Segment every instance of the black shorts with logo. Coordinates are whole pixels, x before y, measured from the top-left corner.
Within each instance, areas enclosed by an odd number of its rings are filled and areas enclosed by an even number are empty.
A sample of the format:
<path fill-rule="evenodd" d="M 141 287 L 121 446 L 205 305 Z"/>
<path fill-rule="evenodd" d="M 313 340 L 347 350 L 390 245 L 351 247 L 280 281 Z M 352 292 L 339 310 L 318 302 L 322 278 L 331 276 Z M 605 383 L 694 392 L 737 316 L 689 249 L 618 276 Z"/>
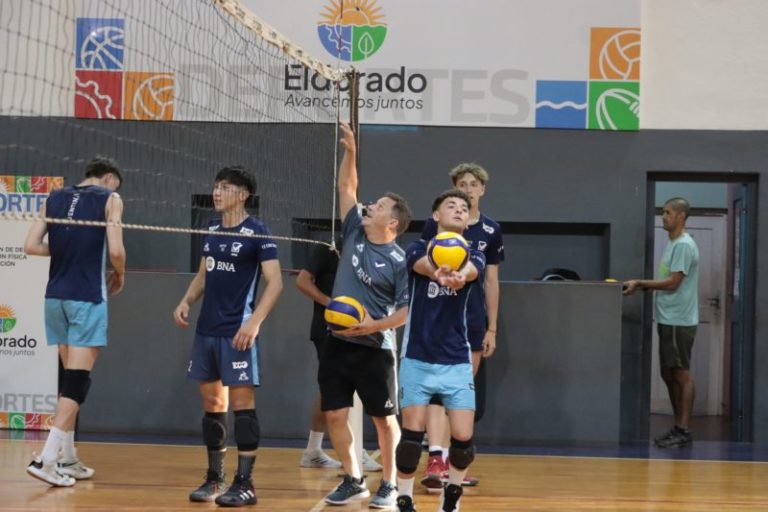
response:
<path fill-rule="evenodd" d="M 361 345 L 339 339 L 330 334 L 320 359 L 318 378 L 321 395 L 321 410 L 326 411 L 352 407 L 354 391 L 358 393 L 366 414 L 376 418 L 397 414 L 397 388 L 394 351 Z"/>

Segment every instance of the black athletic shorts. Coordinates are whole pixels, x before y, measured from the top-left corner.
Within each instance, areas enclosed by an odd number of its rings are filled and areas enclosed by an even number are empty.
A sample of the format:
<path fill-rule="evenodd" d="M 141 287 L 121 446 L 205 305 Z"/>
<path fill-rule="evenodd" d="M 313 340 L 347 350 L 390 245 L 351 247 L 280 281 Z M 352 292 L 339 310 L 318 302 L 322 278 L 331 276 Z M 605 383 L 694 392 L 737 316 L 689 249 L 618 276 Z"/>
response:
<path fill-rule="evenodd" d="M 357 392 L 363 405 L 365 413 L 373 417 L 382 417 L 398 414 L 396 372 L 394 351 L 370 347 L 345 341 L 329 335 L 319 363 L 318 379 L 321 395 L 321 410 L 326 411 L 352 407 L 353 403 L 353 393 Z"/>

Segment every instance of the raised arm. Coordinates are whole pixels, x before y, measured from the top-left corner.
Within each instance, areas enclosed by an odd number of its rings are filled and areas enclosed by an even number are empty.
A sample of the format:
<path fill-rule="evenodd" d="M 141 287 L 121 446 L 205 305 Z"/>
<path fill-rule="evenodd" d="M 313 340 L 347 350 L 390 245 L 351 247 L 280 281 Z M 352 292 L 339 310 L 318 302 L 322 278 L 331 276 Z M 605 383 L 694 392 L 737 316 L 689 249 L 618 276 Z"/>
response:
<path fill-rule="evenodd" d="M 341 145 L 344 147 L 344 155 L 339 169 L 338 180 L 339 208 L 340 218 L 344 219 L 352 207 L 356 207 L 357 199 L 358 177 L 356 163 L 356 145 L 354 133 L 346 122 L 341 122 L 340 126 L 342 133 Z"/>
<path fill-rule="evenodd" d="M 106 232 L 109 258 L 114 270 L 109 276 L 108 281 L 108 288 L 110 296 L 118 293 L 122 290 L 124 283 L 126 257 L 126 253 L 123 242 L 122 229 L 121 221 L 122 223 L 123 203 L 121 197 L 116 193 L 112 193 L 107 201 L 105 208 L 105 215 L 107 223 Z"/>
<path fill-rule="evenodd" d="M 50 256 L 50 249 L 48 243 L 44 242 L 44 238 L 47 232 L 47 223 L 43 221 L 34 221 L 28 231 L 24 247 L 25 253 L 28 255 L 45 256 Z M 40 211 L 40 217 L 44 218 L 46 214 L 45 204 Z"/>

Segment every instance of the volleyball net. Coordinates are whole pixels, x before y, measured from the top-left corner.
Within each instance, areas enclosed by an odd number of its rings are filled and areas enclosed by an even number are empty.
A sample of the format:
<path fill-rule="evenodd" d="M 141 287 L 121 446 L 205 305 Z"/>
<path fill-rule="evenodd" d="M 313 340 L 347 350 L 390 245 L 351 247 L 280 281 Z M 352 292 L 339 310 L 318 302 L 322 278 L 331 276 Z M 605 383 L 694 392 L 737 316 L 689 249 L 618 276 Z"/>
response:
<path fill-rule="evenodd" d="M 81 182 L 86 162 L 98 154 L 117 160 L 125 179 L 120 192 L 125 205 L 123 227 L 132 230 L 125 238 L 132 268 L 177 271 L 195 270 L 199 259 L 199 240 L 211 219 L 218 217 L 212 202 L 213 179 L 220 168 L 240 164 L 255 176 L 258 189 L 245 206 L 271 229 L 289 266 L 296 261 L 295 253 L 305 253 L 311 242 L 330 243 L 336 219 L 335 176 L 338 163 L 338 120 L 354 117 L 357 103 L 340 62 L 327 65 L 237 0 L 158 0 L 150 2 L 91 0 L 4 0 L 0 20 L 0 223 L 36 219 L 35 203 L 54 188 Z"/>

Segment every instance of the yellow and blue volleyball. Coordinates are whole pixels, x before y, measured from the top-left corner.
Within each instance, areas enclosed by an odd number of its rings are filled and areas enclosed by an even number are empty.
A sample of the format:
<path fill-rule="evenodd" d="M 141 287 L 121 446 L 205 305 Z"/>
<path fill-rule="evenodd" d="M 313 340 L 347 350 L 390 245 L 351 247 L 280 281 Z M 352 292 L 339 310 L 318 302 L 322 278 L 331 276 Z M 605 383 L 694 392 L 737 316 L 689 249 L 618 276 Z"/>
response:
<path fill-rule="evenodd" d="M 332 299 L 327 305 L 324 313 L 324 317 L 331 330 L 341 330 L 357 326 L 365 317 L 365 309 L 361 303 L 352 297 L 344 296 L 339 296 Z"/>
<path fill-rule="evenodd" d="M 429 243 L 427 249 L 427 255 L 431 263 L 436 267 L 440 267 L 446 265 L 453 270 L 460 270 L 467 263 L 469 256 L 469 245 L 465 239 L 459 234 L 451 232 L 443 232 L 436 235 Z"/>

